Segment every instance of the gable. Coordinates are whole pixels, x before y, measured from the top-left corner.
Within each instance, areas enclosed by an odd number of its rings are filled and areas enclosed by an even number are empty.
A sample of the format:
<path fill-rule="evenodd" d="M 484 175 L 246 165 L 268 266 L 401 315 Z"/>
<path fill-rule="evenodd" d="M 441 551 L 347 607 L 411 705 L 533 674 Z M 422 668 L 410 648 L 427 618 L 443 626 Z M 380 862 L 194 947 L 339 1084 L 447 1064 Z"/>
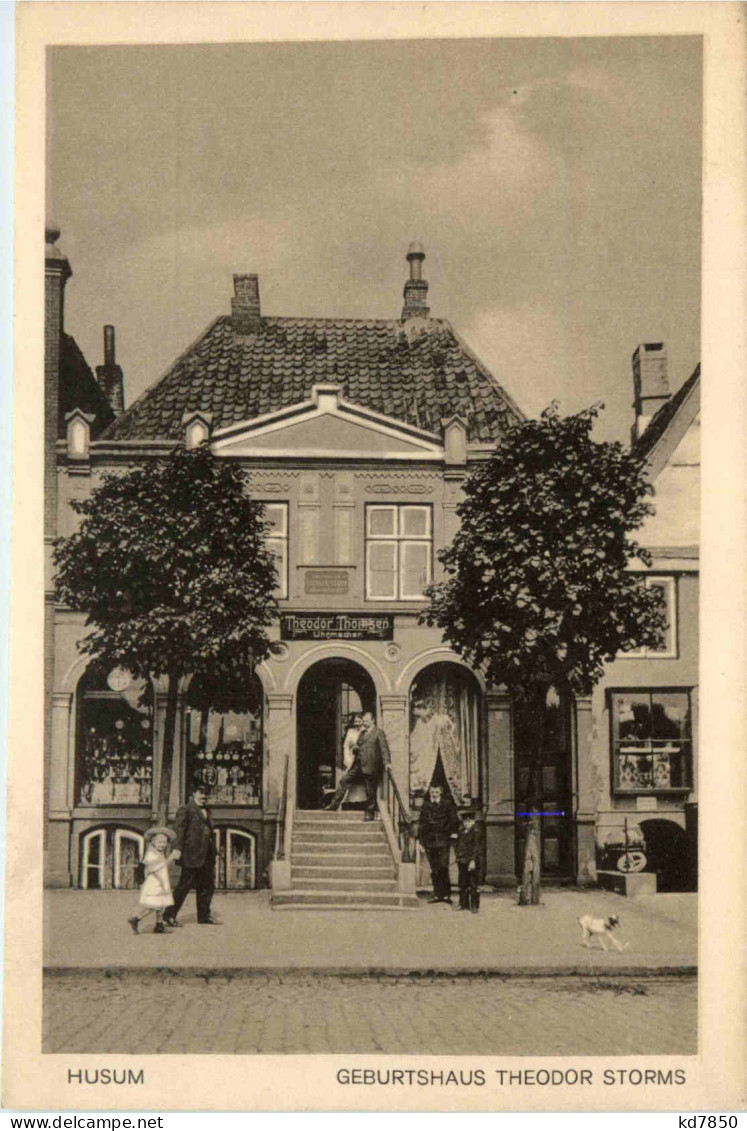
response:
<path fill-rule="evenodd" d="M 657 512 L 646 521 L 637 539 L 648 548 L 694 546 L 699 545 L 700 520 L 700 419 L 698 415 L 680 437 L 667 461 L 653 481 L 655 492 L 652 500 Z"/>
<path fill-rule="evenodd" d="M 312 401 L 288 410 L 231 426 L 213 433 L 213 449 L 216 454 L 251 457 L 257 455 L 293 458 L 350 458 L 443 460 L 443 444 L 439 438 L 381 415 L 343 401 L 340 389 L 332 386 L 314 386 Z"/>

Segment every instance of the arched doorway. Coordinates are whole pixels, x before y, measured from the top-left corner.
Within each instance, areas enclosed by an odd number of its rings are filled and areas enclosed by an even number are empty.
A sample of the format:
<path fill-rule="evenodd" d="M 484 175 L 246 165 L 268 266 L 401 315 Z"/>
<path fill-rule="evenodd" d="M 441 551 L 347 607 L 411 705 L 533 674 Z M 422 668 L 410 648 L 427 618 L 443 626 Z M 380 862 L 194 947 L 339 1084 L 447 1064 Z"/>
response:
<path fill-rule="evenodd" d="M 413 681 L 410 691 L 409 758 L 411 804 L 418 808 L 430 785 L 440 785 L 459 806 L 479 805 L 481 797 L 480 772 L 481 738 L 481 692 L 478 682 L 470 671 L 452 662 L 437 662 L 421 670 Z"/>
<path fill-rule="evenodd" d="M 647 871 L 655 872 L 658 878 L 657 891 L 662 892 L 674 892 L 691 890 L 690 846 L 686 832 L 674 821 L 663 819 L 650 819 L 640 822 L 641 830 L 645 839 L 647 863 Z"/>
<path fill-rule="evenodd" d="M 342 768 L 342 749 L 346 723 L 351 713 L 376 710 L 376 692 L 372 679 L 360 665 L 350 660 L 333 658 L 319 661 L 306 672 L 299 683 L 297 697 L 297 805 L 299 809 L 318 809 L 322 807 L 327 791 L 334 789 Z"/>

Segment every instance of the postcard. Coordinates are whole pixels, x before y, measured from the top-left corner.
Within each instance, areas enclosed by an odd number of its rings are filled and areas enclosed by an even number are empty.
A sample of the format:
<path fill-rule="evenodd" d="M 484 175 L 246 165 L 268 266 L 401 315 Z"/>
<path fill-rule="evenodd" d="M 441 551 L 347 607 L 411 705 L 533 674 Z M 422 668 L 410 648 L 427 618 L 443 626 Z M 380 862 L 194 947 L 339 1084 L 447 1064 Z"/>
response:
<path fill-rule="evenodd" d="M 14 468 L 3 1102 L 6 1108 L 87 1111 L 741 1111 L 745 1103 L 744 445 L 745 441 L 744 6 L 732 4 L 21 3 L 17 8 Z"/>

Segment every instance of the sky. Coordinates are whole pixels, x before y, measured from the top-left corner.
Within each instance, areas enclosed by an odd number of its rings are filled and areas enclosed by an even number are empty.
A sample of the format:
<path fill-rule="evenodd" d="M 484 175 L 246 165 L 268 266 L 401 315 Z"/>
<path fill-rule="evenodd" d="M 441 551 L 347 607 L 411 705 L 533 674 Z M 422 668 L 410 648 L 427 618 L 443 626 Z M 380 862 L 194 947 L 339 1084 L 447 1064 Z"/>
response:
<path fill-rule="evenodd" d="M 59 242 L 74 270 L 66 291 L 66 323 L 92 367 L 103 362 L 102 326 L 114 323 L 128 406 L 220 315 L 230 313 L 233 273 L 258 273 L 263 314 L 288 316 L 400 317 L 408 243 L 422 240 L 432 316 L 447 318 L 528 416 L 537 414 L 555 398 L 564 414 L 604 401 L 596 438 L 628 441 L 632 417 L 631 354 L 641 341 L 666 341 L 674 392 L 699 362 L 701 161 L 701 40 L 697 37 L 427 40 L 326 43 L 52 48 L 48 54 L 47 214 L 63 231 Z"/>

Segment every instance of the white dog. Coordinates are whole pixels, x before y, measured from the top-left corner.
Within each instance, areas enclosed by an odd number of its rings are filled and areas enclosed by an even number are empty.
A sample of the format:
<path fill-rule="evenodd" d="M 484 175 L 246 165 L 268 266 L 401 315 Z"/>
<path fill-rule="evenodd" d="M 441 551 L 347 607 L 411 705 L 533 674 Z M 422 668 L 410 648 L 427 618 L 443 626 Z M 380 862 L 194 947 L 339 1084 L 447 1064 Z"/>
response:
<path fill-rule="evenodd" d="M 582 930 L 582 946 L 589 948 L 591 944 L 591 939 L 599 938 L 603 950 L 608 950 L 606 940 L 610 939 L 616 948 L 621 952 L 626 948 L 628 944 L 621 945 L 613 933 L 620 924 L 619 917 L 613 915 L 606 919 L 596 918 L 589 915 L 579 917 L 578 922 Z"/>

